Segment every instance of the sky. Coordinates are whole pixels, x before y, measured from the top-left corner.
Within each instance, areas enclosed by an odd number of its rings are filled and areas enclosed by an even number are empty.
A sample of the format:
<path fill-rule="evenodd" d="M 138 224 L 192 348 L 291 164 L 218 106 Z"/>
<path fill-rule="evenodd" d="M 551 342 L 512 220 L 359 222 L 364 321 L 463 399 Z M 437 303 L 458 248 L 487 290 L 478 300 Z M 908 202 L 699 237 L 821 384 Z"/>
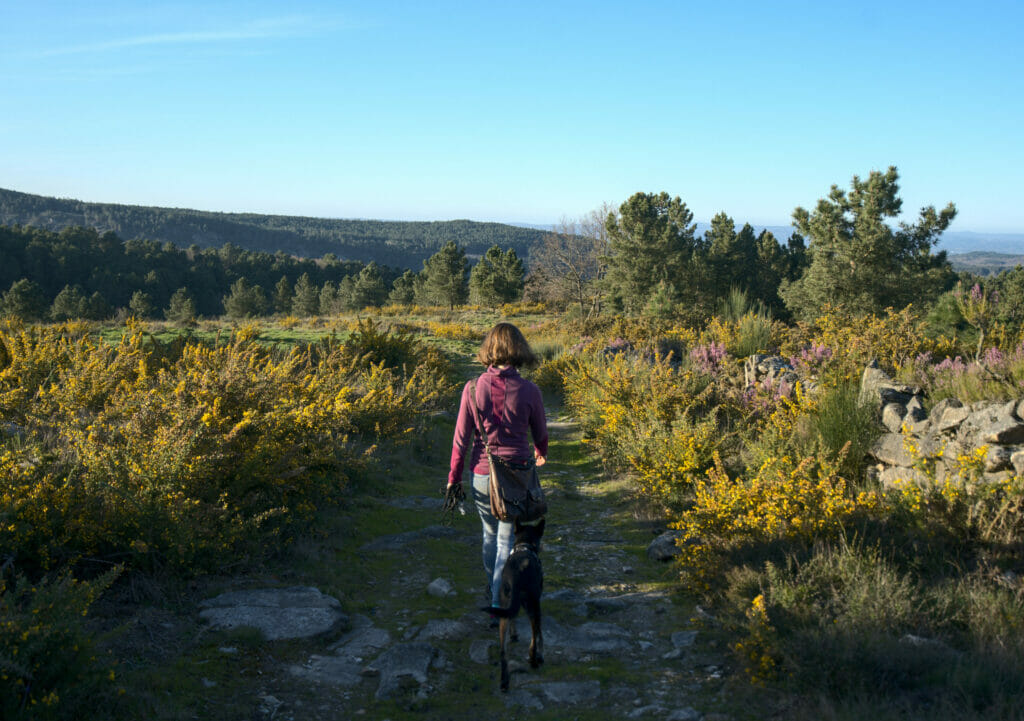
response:
<path fill-rule="evenodd" d="M 812 207 L 835 184 L 848 189 L 852 176 L 897 166 L 907 222 L 924 206 L 954 202 L 960 213 L 950 230 L 1024 233 L 1024 42 L 1024 2 L 704 2 L 392 2 L 261 2 L 0 1 L 0 188 L 89 201 L 327 217 L 402 220 L 470 219 L 543 224 L 581 217 L 606 202 L 617 205 L 637 191 L 677 194 L 701 222 L 723 210 L 739 223 L 787 225 L 796 206 Z"/>

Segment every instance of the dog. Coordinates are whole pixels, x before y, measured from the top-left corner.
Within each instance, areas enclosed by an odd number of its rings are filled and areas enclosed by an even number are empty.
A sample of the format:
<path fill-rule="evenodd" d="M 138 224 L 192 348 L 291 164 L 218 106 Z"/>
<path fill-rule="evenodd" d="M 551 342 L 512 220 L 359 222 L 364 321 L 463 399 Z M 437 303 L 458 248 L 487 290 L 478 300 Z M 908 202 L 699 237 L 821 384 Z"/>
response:
<path fill-rule="evenodd" d="M 529 661 L 532 668 L 538 668 L 543 662 L 543 645 L 540 602 L 543 584 L 542 564 L 539 557 L 540 541 L 544 531 L 545 521 L 542 517 L 538 522 L 526 524 L 516 521 L 514 527 L 514 545 L 502 572 L 499 594 L 500 607 L 489 607 L 482 609 L 499 618 L 499 642 L 501 673 L 500 689 L 507 693 L 509 685 L 509 674 L 506 650 L 506 639 L 511 628 L 511 640 L 518 640 L 513 623 L 520 609 L 524 608 L 530 620 L 532 635 L 529 651 Z"/>

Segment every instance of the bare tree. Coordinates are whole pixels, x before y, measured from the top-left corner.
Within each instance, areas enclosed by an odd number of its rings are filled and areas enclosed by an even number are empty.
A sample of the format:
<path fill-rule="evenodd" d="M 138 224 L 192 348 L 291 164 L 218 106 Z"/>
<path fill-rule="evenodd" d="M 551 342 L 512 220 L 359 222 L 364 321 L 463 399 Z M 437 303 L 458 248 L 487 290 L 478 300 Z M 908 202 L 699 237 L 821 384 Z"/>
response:
<path fill-rule="evenodd" d="M 600 310 L 603 293 L 600 281 L 605 273 L 605 257 L 608 251 L 607 218 L 618 212 L 614 207 L 607 203 L 578 220 L 563 219 L 530 253 L 531 272 L 527 282 L 530 295 L 546 302 L 565 307 L 578 305 L 581 317 L 588 318 Z"/>

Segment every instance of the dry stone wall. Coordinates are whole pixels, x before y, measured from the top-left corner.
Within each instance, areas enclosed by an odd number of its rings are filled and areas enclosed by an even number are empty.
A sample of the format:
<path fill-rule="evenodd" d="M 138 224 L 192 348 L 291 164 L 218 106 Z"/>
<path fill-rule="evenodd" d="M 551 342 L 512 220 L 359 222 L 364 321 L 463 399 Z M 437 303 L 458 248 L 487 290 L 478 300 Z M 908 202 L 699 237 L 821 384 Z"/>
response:
<path fill-rule="evenodd" d="M 861 400 L 877 408 L 879 418 L 886 431 L 872 446 L 870 453 L 877 464 L 871 469 L 886 487 L 901 481 L 930 484 L 973 475 L 967 470 L 976 462 L 981 468 L 980 481 L 998 483 L 1024 472 L 1024 401 L 984 401 L 966 404 L 955 398 L 944 399 L 936 404 L 929 414 L 924 410 L 922 389 L 896 383 L 873 363 L 864 370 L 861 386 Z"/>

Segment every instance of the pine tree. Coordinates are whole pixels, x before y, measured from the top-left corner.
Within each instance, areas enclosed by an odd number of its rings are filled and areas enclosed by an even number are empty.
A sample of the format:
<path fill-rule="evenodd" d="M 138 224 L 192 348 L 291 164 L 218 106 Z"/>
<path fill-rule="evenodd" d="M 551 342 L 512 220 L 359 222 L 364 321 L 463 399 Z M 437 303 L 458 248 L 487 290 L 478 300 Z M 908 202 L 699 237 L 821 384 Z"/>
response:
<path fill-rule="evenodd" d="M 318 290 L 313 284 L 309 277 L 308 273 L 303 273 L 298 279 L 295 284 L 291 307 L 291 312 L 296 315 L 302 317 L 316 316 L 320 311 L 320 303 Z"/>
<path fill-rule="evenodd" d="M 679 197 L 671 198 L 665 191 L 659 194 L 636 193 L 620 206 L 618 217 L 610 213 L 606 226 L 610 245 L 606 281 L 611 296 L 629 312 L 642 312 L 652 292 L 662 281 L 673 285 L 681 299 L 695 301 L 699 296 L 698 252 L 703 246 L 696 240 L 692 214 Z"/>
<path fill-rule="evenodd" d="M 85 317 L 87 312 L 87 300 L 78 285 L 73 287 L 66 285 L 55 298 L 49 312 L 51 319 L 59 321 Z"/>
<path fill-rule="evenodd" d="M 233 283 L 228 294 L 223 298 L 223 305 L 227 316 L 237 319 L 249 318 L 261 315 L 264 311 L 266 306 L 266 299 L 262 289 L 259 285 L 251 285 L 243 275 Z"/>
<path fill-rule="evenodd" d="M 931 300 L 951 286 L 954 278 L 944 251 L 932 256 L 931 249 L 956 215 L 955 206 L 951 203 L 939 213 L 931 206 L 921 209 L 918 223 L 893 229 L 886 221 L 899 215 L 902 203 L 898 195 L 898 172 L 894 166 L 886 172 L 872 171 L 865 181 L 854 175 L 849 193 L 833 185 L 828 198 L 821 199 L 812 213 L 799 206 L 793 213 L 794 223 L 800 232 L 810 238 L 810 263 L 800 280 L 782 285 L 781 294 L 787 305 L 798 317 L 810 318 L 826 303 L 842 306 L 854 312 L 868 313 L 879 312 L 888 307 L 901 308 L 909 303 Z"/>
<path fill-rule="evenodd" d="M 0 304 L 3 314 L 25 321 L 37 320 L 42 317 L 46 309 L 46 300 L 40 286 L 33 281 L 23 278 L 13 282 L 9 290 L 4 293 Z"/>
<path fill-rule="evenodd" d="M 506 303 L 516 302 L 522 298 L 525 270 L 522 262 L 511 248 L 504 252 L 496 245 L 491 247 L 472 269 L 469 282 L 470 294 L 472 302 L 491 307 L 498 307 Z"/>
<path fill-rule="evenodd" d="M 457 246 L 453 241 L 449 241 L 439 251 L 424 262 L 423 275 L 423 294 L 429 303 L 447 306 L 452 309 L 457 305 L 465 303 L 468 296 L 468 280 L 469 268 L 464 249 Z"/>
<path fill-rule="evenodd" d="M 359 273 L 354 282 L 351 302 L 355 309 L 361 309 L 367 307 L 378 307 L 384 304 L 388 295 L 387 287 L 376 262 L 369 262 Z"/>
<path fill-rule="evenodd" d="M 181 324 L 188 324 L 193 323 L 196 317 L 196 305 L 189 291 L 184 287 L 176 290 L 170 299 L 168 307 L 164 312 L 165 318 L 171 322 Z"/>
<path fill-rule="evenodd" d="M 134 292 L 129 303 L 129 309 L 134 316 L 139 319 L 144 319 L 152 317 L 155 309 L 150 295 L 144 291 L 139 290 Z"/>
<path fill-rule="evenodd" d="M 278 313 L 283 314 L 287 314 L 291 312 L 293 293 L 293 288 L 287 276 L 282 276 L 275 286 L 274 291 L 274 310 Z"/>
<path fill-rule="evenodd" d="M 419 281 L 419 274 L 407 269 L 402 275 L 394 280 L 388 300 L 392 303 L 404 305 L 410 305 L 415 302 L 416 292 L 416 288 Z"/>

